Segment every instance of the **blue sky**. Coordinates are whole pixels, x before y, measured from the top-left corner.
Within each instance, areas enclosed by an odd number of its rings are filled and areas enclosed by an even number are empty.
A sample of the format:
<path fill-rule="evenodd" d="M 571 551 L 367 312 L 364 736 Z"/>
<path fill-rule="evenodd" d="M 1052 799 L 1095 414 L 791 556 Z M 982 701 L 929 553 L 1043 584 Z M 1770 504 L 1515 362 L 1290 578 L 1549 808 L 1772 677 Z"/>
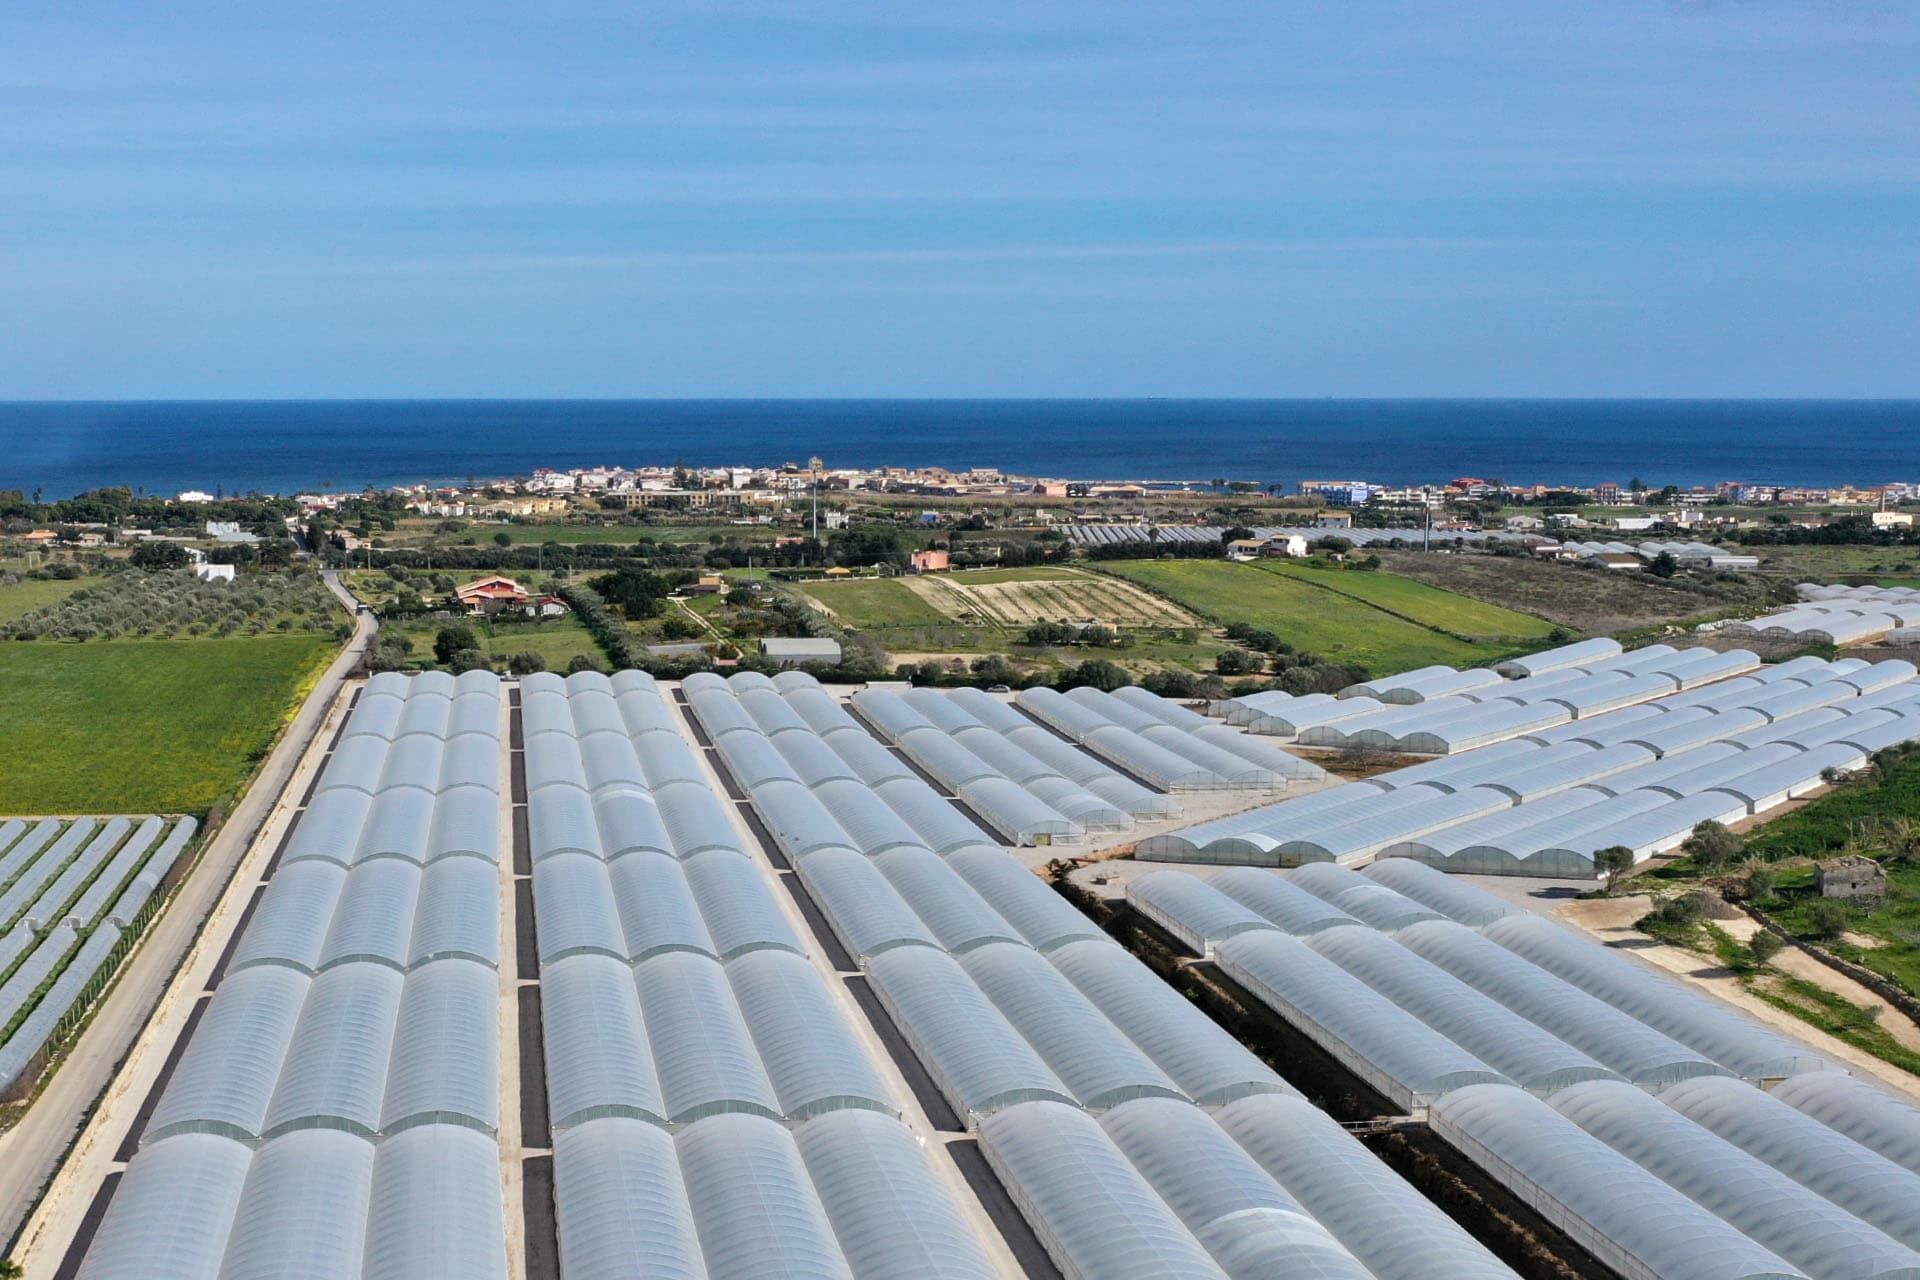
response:
<path fill-rule="evenodd" d="M 313 396 L 1328 395 L 1917 396 L 1920 381 L 1920 5 L 1888 0 L 1346 2 L 781 0 L 418 4 L 11 0 L 0 20 L 0 398 Z"/>

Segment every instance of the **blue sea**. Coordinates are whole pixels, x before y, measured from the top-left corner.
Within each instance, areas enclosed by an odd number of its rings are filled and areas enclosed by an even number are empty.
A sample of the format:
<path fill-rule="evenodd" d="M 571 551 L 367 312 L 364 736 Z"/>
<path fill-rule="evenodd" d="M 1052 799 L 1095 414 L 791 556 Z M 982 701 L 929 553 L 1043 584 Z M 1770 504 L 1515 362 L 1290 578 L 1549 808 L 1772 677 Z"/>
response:
<path fill-rule="evenodd" d="M 543 465 L 774 464 L 820 456 L 828 466 L 982 466 L 1026 475 L 1206 483 L 1219 478 L 1291 486 L 1308 477 L 1402 483 L 1476 476 L 1520 483 L 1710 484 L 1729 479 L 1818 485 L 1920 479 L 1920 401 L 1334 400 L 890 400 L 400 401 L 0 403 L 0 487 L 59 497 L 101 486 L 126 485 L 165 495 L 188 489 L 276 492 L 522 476 Z"/>

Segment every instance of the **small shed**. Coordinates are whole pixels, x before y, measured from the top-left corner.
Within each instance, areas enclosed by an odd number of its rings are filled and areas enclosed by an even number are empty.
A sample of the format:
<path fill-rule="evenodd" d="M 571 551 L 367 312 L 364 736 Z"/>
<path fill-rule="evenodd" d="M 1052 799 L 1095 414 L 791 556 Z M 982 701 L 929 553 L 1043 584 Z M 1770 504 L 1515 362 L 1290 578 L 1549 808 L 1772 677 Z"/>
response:
<path fill-rule="evenodd" d="M 1849 855 L 1817 864 L 1815 871 L 1815 887 L 1821 897 L 1850 900 L 1886 898 L 1888 889 L 1886 871 L 1877 861 L 1860 855 Z"/>

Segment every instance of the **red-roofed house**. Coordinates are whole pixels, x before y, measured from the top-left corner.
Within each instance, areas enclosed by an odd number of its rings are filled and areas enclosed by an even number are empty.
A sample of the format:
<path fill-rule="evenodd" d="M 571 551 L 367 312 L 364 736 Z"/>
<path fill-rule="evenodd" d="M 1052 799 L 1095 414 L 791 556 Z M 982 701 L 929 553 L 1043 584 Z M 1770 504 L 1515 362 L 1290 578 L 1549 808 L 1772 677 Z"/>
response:
<path fill-rule="evenodd" d="M 489 576 L 456 588 L 456 598 L 467 613 L 477 615 L 491 615 L 507 609 L 518 609 L 527 604 L 528 593 L 514 579 L 498 576 Z"/>

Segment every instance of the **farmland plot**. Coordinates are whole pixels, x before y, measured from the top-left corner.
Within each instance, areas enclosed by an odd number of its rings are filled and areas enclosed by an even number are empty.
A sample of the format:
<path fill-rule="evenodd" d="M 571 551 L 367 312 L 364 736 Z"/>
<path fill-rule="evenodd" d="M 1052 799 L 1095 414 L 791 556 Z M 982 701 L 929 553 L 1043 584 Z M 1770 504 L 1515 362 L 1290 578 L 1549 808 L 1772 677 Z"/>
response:
<path fill-rule="evenodd" d="M 903 580 L 920 598 L 950 617 L 1018 627 L 1038 622 L 1093 622 L 1122 627 L 1191 627 L 1199 621 L 1186 610 L 1129 583 L 1093 575 L 1055 572 L 1015 578 L 999 572 L 989 581 L 970 581 L 968 574 L 917 577 Z"/>

